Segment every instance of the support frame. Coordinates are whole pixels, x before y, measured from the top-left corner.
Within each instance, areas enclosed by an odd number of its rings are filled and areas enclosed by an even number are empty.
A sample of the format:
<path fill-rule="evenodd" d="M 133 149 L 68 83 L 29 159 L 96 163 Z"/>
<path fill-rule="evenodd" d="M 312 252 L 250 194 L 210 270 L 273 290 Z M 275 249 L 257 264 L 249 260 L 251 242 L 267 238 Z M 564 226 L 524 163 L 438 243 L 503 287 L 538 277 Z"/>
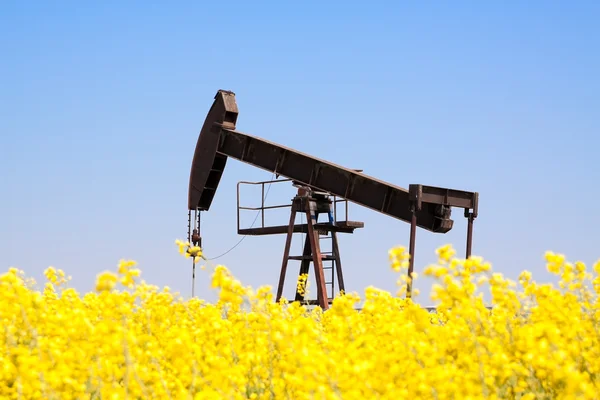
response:
<path fill-rule="evenodd" d="M 472 249 L 473 223 L 478 214 L 478 193 L 457 190 L 417 184 L 410 184 L 409 188 L 411 217 L 409 247 L 409 251 L 410 257 L 409 261 L 407 291 L 407 298 L 412 298 L 412 277 L 414 269 L 416 230 L 418 219 L 418 212 L 423 206 L 423 204 L 431 204 L 437 206 L 437 212 L 440 214 L 450 214 L 450 207 L 457 207 L 464 208 L 464 215 L 467 219 L 466 259 L 470 258 Z"/>

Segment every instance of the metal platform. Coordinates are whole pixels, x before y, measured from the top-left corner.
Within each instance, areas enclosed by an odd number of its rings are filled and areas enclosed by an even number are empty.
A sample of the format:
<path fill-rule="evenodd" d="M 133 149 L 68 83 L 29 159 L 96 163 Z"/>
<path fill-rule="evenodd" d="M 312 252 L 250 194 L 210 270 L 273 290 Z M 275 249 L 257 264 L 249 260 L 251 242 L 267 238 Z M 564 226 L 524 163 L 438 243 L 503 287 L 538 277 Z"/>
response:
<path fill-rule="evenodd" d="M 346 233 L 353 233 L 355 229 L 364 228 L 364 223 L 357 221 L 339 221 L 335 226 L 324 223 L 316 223 L 314 228 L 320 231 Z M 279 234 L 287 234 L 288 230 L 288 225 L 281 225 L 279 226 L 273 226 L 250 228 L 242 228 L 237 231 L 241 235 L 257 236 Z M 308 224 L 298 224 L 294 226 L 294 233 L 308 233 Z"/>

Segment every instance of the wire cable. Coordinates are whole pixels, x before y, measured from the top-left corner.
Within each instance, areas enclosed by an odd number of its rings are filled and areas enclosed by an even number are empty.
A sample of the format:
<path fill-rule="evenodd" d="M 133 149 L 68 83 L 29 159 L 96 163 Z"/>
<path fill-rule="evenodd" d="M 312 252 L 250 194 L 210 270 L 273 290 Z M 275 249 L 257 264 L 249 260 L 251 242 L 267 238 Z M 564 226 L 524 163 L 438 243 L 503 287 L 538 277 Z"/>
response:
<path fill-rule="evenodd" d="M 243 242 L 243 240 L 249 235 L 244 235 L 235 245 L 228 250 L 221 254 L 215 257 L 209 258 L 205 258 L 205 260 L 209 261 L 217 259 L 224 256 L 233 250 L 239 245 Z M 268 186 L 267 190 L 263 199 L 263 204 L 265 203 L 264 202 L 268 196 L 271 186 L 273 182 L 271 182 L 270 182 Z M 257 220 L 259 215 L 260 215 L 261 211 L 258 211 L 255 218 L 250 227 L 250 229 L 253 227 Z M 273 172 L 271 179 L 271 181 L 272 181 L 275 174 Z"/>

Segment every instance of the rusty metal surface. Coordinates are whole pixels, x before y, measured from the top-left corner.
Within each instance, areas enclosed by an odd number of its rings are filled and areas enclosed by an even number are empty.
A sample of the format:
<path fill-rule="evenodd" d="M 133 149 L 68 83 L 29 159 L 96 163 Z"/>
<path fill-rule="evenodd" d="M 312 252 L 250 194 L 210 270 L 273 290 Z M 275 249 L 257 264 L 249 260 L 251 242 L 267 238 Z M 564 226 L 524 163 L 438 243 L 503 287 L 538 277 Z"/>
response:
<path fill-rule="evenodd" d="M 265 205 L 265 185 L 269 185 L 269 190 L 272 184 L 291 182 L 293 186 L 297 187 L 297 196 L 306 196 L 310 191 L 312 196 L 322 197 L 322 201 L 323 213 L 329 210 L 331 204 L 333 204 L 333 213 L 335 224 L 334 228 L 329 224 L 317 223 L 314 227 L 321 232 L 328 232 L 351 233 L 356 229 L 364 227 L 364 222 L 352 221 L 348 219 L 348 209 L 347 205 L 348 201 L 344 199 L 337 199 L 334 195 L 332 199 L 328 199 L 318 194 L 320 190 L 312 191 L 308 186 L 300 187 L 290 179 L 276 179 L 278 180 L 261 181 L 257 182 L 239 181 L 237 185 L 237 226 L 238 234 L 255 236 L 287 233 L 288 225 L 272 226 L 265 226 L 265 211 L 284 208 L 290 208 L 292 204 Z M 249 207 L 241 205 L 240 189 L 242 185 L 259 186 L 262 193 L 260 206 L 256 207 Z M 240 210 L 253 211 L 259 211 L 261 218 L 261 222 L 260 226 L 255 226 L 254 222 L 250 228 L 241 228 L 240 219 Z M 345 220 L 337 220 L 336 204 L 340 202 L 344 202 L 346 206 Z M 307 233 L 308 226 L 306 224 L 294 226 L 294 233 Z"/>
<path fill-rule="evenodd" d="M 329 232 L 331 231 L 343 233 L 353 233 L 355 229 L 364 228 L 364 222 L 354 221 L 338 221 L 336 227 L 326 223 L 321 223 L 315 224 L 315 229 Z M 255 227 L 251 228 L 240 228 L 237 232 L 241 235 L 257 236 L 279 234 L 286 234 L 288 230 L 288 225 L 280 225 L 278 226 Z M 293 230 L 294 233 L 308 233 L 308 228 L 307 224 L 295 224 Z"/>
<path fill-rule="evenodd" d="M 415 251 L 416 230 L 417 222 L 418 222 L 417 217 L 416 208 L 415 204 L 411 204 L 411 223 L 410 227 L 409 250 L 410 257 L 409 262 L 409 267 L 407 273 L 409 279 L 407 285 L 407 298 L 412 298 L 412 277 L 414 269 Z"/>
<path fill-rule="evenodd" d="M 340 292 L 345 292 L 345 287 L 342 268 L 341 259 L 339 248 L 339 244 L 337 238 L 337 233 L 332 231 L 332 248 L 333 254 L 336 259 L 335 265 L 338 278 L 338 288 Z"/>
<path fill-rule="evenodd" d="M 195 151 L 190 178 L 188 201 L 188 208 L 205 210 L 209 209 L 226 163 L 227 157 L 231 157 L 254 166 L 286 177 L 301 183 L 349 200 L 355 203 L 409 223 L 411 218 L 409 191 L 405 189 L 377 179 L 351 169 L 329 162 L 236 130 L 238 110 L 234 93 L 227 91 L 219 91 L 203 125 Z M 436 215 L 436 205 L 426 202 L 417 215 L 418 226 L 431 232 L 445 233 L 452 229 L 453 221 L 449 217 Z"/>
<path fill-rule="evenodd" d="M 326 309 L 328 304 L 326 285 L 319 242 L 319 232 L 353 233 L 355 229 L 364 227 L 364 222 L 348 221 L 348 200 L 394 218 L 410 223 L 410 247 L 409 276 L 414 267 L 415 240 L 417 227 L 436 233 L 445 233 L 453 229 L 452 208 L 463 208 L 468 221 L 466 256 L 471 257 L 473 223 L 478 213 L 478 193 L 411 183 L 408 190 L 366 175 L 362 171 L 343 167 L 278 144 L 236 130 L 238 111 L 234 92 L 219 90 L 202 126 L 196 146 L 190 173 L 188 197 L 188 210 L 207 211 L 211 205 L 229 157 L 287 178 L 298 188 L 299 195 L 294 200 L 289 225 L 264 227 L 264 210 L 283 206 L 264 206 L 264 185 L 273 181 L 253 183 L 262 185 L 262 202 L 259 208 L 240 207 L 238 183 L 238 233 L 244 235 L 266 235 L 287 233 L 287 237 L 277 295 L 277 299 L 281 299 L 288 259 L 302 259 L 301 271 L 308 272 L 310 261 L 314 263 L 318 295 L 317 303 Z M 335 225 L 310 221 L 310 210 L 305 207 L 304 192 L 315 195 L 319 192 L 333 196 L 333 210 Z M 239 225 L 239 213 L 241 209 L 261 211 L 261 227 L 241 229 Z M 296 232 L 307 233 L 303 257 L 289 256 L 292 233 Z M 333 244 L 340 289 L 344 287 L 337 239 L 334 235 Z M 346 221 L 337 221 L 337 201 L 345 201 Z M 308 224 L 294 225 L 295 212 L 306 212 Z M 193 232 L 192 242 L 201 242 L 199 230 Z M 412 285 L 408 285 L 407 297 L 411 297 Z M 323 207 L 329 211 L 331 201 Z M 188 236 L 190 236 L 190 221 L 188 221 Z M 296 299 L 303 297 L 297 293 Z"/>
<path fill-rule="evenodd" d="M 282 264 L 278 286 L 276 298 L 276 302 L 281 298 L 283 291 L 285 276 L 287 271 L 288 259 L 290 251 L 295 219 L 297 212 L 295 205 L 293 205 L 290 214 L 290 218 L 287 229 L 287 234 L 283 257 Z"/>
<path fill-rule="evenodd" d="M 280 275 L 276 298 L 276 302 L 281 299 L 289 260 L 300 260 L 302 261 L 300 274 L 304 268 L 308 272 L 308 264 L 312 261 L 314 269 L 317 291 L 317 301 L 319 306 L 325 310 L 328 308 L 329 304 L 327 297 L 327 293 L 323 268 L 323 260 L 325 257 L 321 254 L 319 240 L 311 216 L 311 203 L 306 197 L 296 196 L 293 201 L 288 228 Z M 302 256 L 290 256 L 290 252 L 294 223 L 297 212 L 306 215 L 308 229 L 305 246 Z"/>
<path fill-rule="evenodd" d="M 410 210 L 409 192 L 405 189 L 323 160 L 311 156 L 266 140 L 229 129 L 223 129 L 221 133 L 221 140 L 218 148 L 218 152 L 227 156 L 271 172 L 287 177 L 311 187 L 315 187 L 321 190 L 398 219 L 409 222 L 411 217 Z M 453 221 L 448 218 L 440 218 L 436 216 L 435 205 L 426 203 L 418 214 L 418 226 L 432 232 L 447 233 L 452 227 Z"/>
<path fill-rule="evenodd" d="M 298 276 L 302 276 L 304 274 L 309 274 L 310 262 L 312 260 L 311 253 L 312 249 L 311 248 L 311 244 L 310 239 L 308 235 L 306 235 L 303 250 L 302 261 L 300 265 Z M 297 287 L 294 301 L 301 301 L 301 302 L 305 300 L 305 293 L 301 293 Z"/>
<path fill-rule="evenodd" d="M 421 208 L 423 203 L 427 203 L 467 209 L 472 209 L 475 216 L 477 215 L 478 203 L 478 193 L 453 189 L 417 184 L 411 184 L 409 187 L 410 200 L 416 203 L 417 209 Z"/>
<path fill-rule="evenodd" d="M 470 213 L 466 210 L 465 209 L 465 214 L 468 220 L 467 229 L 467 238 L 466 253 L 466 257 L 467 259 L 471 257 L 472 247 L 473 228 L 473 224 L 475 217 L 475 213 Z"/>
<path fill-rule="evenodd" d="M 311 223 L 310 212 L 306 213 L 308 222 L 308 236 L 311 243 L 313 262 L 317 291 L 317 299 L 320 307 L 324 310 L 328 309 L 329 305 L 326 287 L 326 280 L 324 275 L 323 262 L 318 235 L 315 230 L 313 224 Z"/>
<path fill-rule="evenodd" d="M 190 174 L 188 197 L 188 210 L 200 209 L 204 211 L 209 209 L 226 165 L 227 157 L 222 154 L 216 154 L 222 128 L 235 128 L 238 112 L 234 92 L 219 90 L 215 96 L 213 104 L 208 113 L 199 135 L 194 154 Z"/>
<path fill-rule="evenodd" d="M 472 238 L 473 222 L 477 215 L 478 209 L 478 193 L 418 184 L 411 184 L 409 187 L 409 193 L 410 209 L 412 214 L 411 223 L 409 251 L 410 256 L 408 272 L 409 281 L 407 285 L 407 296 L 409 299 L 412 295 L 412 286 L 410 278 L 412 275 L 414 267 L 416 228 L 418 224 L 418 213 L 423 207 L 435 205 L 435 211 L 438 216 L 443 217 L 450 217 L 451 207 L 463 208 L 465 217 L 468 218 L 466 253 L 466 257 L 470 258 L 472 247 Z"/>

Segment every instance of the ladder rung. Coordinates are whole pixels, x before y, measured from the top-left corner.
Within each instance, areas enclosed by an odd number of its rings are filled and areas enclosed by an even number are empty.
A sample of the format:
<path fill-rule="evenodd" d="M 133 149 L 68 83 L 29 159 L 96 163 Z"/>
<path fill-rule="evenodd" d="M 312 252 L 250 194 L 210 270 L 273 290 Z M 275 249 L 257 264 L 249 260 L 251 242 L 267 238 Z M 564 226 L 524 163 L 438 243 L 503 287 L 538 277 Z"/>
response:
<path fill-rule="evenodd" d="M 313 257 L 311 256 L 289 256 L 288 259 L 291 260 L 313 260 Z M 332 261 L 336 259 L 334 257 L 330 255 L 326 255 L 324 256 L 322 255 L 321 259 L 325 261 Z"/>
<path fill-rule="evenodd" d="M 306 300 L 302 300 L 301 303 L 311 305 L 316 305 L 318 304 L 318 300 L 314 299 L 308 300 L 304 299 Z M 332 297 L 328 297 L 327 300 L 330 305 L 333 302 L 334 298 Z"/>

